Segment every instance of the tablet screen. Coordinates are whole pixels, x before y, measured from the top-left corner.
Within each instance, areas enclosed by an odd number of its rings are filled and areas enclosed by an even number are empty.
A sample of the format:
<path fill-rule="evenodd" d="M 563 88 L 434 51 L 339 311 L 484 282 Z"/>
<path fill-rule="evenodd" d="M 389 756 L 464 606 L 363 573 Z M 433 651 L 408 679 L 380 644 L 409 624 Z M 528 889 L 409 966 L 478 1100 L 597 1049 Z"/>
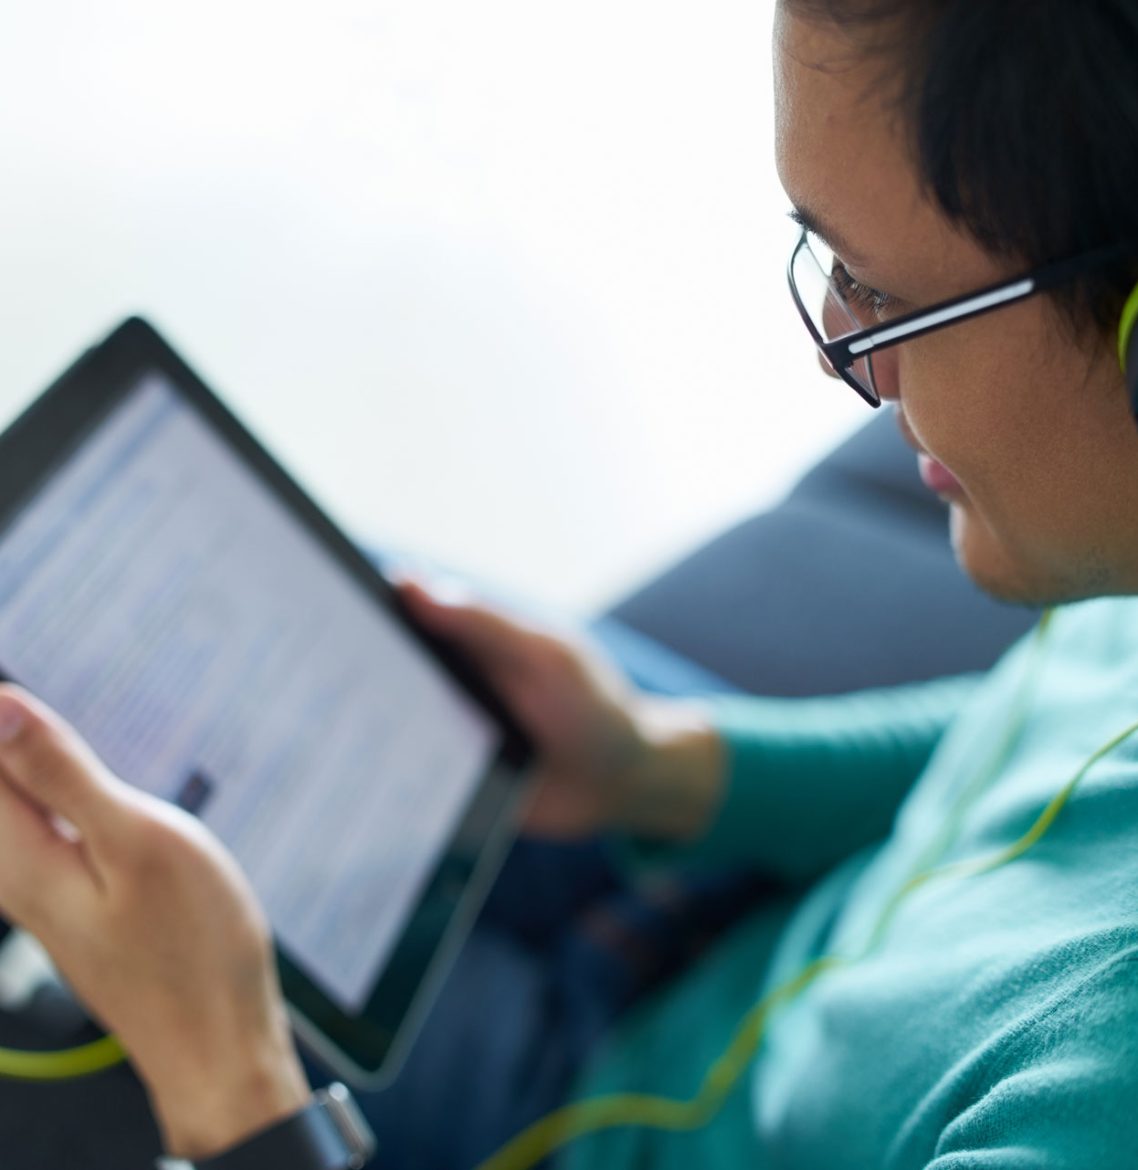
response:
<path fill-rule="evenodd" d="M 21 682 L 67 717 L 116 774 L 195 813 L 225 842 L 250 877 L 282 947 L 347 1012 L 359 1012 L 502 740 L 501 731 L 295 517 L 158 372 L 145 376 L 95 428 L 0 534 L 0 672 Z"/>

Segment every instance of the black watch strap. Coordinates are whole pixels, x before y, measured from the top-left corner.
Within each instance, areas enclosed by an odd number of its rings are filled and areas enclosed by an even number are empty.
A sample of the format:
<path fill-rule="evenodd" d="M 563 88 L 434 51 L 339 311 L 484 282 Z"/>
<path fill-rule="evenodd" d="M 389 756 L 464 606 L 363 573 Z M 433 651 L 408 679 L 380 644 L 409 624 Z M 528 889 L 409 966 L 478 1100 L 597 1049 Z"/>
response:
<path fill-rule="evenodd" d="M 158 1166 L 164 1170 L 361 1170 L 375 1153 L 375 1137 L 344 1085 L 334 1084 L 315 1094 L 312 1102 L 306 1108 L 261 1131 L 239 1145 L 212 1157 L 191 1163 L 170 1159 L 161 1159 Z"/>

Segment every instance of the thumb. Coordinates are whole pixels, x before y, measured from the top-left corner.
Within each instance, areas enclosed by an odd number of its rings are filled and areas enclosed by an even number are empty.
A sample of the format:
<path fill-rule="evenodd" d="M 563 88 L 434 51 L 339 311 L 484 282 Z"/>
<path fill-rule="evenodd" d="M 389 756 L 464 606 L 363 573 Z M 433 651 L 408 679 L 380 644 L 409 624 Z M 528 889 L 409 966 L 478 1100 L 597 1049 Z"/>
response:
<path fill-rule="evenodd" d="M 10 920 L 38 934 L 38 928 L 50 914 L 57 920 L 84 890 L 91 891 L 93 874 L 81 846 L 61 835 L 46 810 L 26 798 L 8 783 L 0 771 L 0 911 Z"/>
<path fill-rule="evenodd" d="M 112 836 L 122 812 L 123 783 L 112 776 L 78 734 L 49 708 L 18 687 L 0 685 L 0 776 L 30 805 L 39 808 L 48 819 L 61 817 L 76 828 L 84 842 L 97 852 Z"/>

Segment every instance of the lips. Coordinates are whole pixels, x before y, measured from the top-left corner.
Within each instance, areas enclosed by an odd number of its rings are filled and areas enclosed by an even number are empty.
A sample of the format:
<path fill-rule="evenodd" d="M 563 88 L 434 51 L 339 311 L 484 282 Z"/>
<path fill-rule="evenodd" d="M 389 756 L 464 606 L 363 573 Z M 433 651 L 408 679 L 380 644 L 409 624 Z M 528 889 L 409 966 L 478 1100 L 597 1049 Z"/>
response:
<path fill-rule="evenodd" d="M 929 490 L 941 496 L 959 496 L 963 494 L 962 485 L 948 469 L 928 454 L 916 438 L 902 410 L 897 407 L 896 414 L 897 424 L 906 442 L 918 454 L 918 467 L 922 481 Z"/>
<path fill-rule="evenodd" d="M 919 453 L 918 458 L 918 465 L 921 478 L 926 487 L 935 493 L 942 496 L 952 496 L 961 494 L 963 490 L 959 482 L 949 470 L 925 453 Z"/>

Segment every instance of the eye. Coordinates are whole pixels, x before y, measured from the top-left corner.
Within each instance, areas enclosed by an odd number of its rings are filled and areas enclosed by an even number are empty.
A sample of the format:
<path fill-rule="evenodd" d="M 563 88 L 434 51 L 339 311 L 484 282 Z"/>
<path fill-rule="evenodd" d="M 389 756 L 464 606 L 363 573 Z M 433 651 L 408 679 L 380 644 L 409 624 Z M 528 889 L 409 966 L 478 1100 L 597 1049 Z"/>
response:
<path fill-rule="evenodd" d="M 832 267 L 831 274 L 836 287 L 845 301 L 851 308 L 881 316 L 894 304 L 894 298 L 882 291 L 862 284 L 855 280 L 841 262 L 835 259 Z"/>

